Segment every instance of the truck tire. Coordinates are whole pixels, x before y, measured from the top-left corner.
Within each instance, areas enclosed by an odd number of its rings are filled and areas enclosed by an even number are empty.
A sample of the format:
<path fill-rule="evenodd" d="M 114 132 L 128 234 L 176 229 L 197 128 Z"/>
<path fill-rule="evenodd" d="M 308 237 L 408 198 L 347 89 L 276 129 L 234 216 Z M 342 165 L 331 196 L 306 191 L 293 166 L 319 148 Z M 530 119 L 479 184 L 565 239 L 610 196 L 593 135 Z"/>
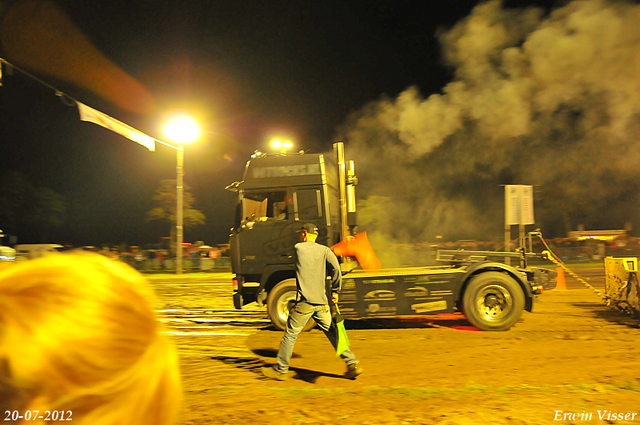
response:
<path fill-rule="evenodd" d="M 469 322 L 479 329 L 486 331 L 506 331 L 519 320 L 523 312 L 525 303 L 523 290 L 516 280 L 507 274 L 497 272 L 484 272 L 473 277 L 467 286 L 463 296 L 463 311 Z"/>
<path fill-rule="evenodd" d="M 270 319 L 276 328 L 283 331 L 286 327 L 289 311 L 295 302 L 297 289 L 296 286 L 296 281 L 293 277 L 282 281 L 274 286 L 272 290 L 269 293 L 267 300 L 267 311 Z M 314 320 L 310 319 L 303 330 L 308 331 L 312 329 L 316 324 Z"/>

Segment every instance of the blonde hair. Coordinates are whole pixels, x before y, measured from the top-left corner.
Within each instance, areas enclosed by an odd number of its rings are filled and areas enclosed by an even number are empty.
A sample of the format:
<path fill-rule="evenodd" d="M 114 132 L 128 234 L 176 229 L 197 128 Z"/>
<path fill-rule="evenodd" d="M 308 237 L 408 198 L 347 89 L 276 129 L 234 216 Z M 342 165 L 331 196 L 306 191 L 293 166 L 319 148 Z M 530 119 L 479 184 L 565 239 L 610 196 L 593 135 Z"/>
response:
<path fill-rule="evenodd" d="M 73 423 L 85 425 L 156 425 L 171 424 L 175 419 L 181 398 L 181 388 L 176 351 L 172 343 L 161 333 L 162 327 L 155 314 L 155 297 L 145 278 L 129 266 L 96 254 L 58 254 L 23 263 L 0 272 L 0 359 L 9 364 L 11 385 L 18 391 L 29 390 L 33 396 L 29 402 L 42 410 L 71 411 Z"/>

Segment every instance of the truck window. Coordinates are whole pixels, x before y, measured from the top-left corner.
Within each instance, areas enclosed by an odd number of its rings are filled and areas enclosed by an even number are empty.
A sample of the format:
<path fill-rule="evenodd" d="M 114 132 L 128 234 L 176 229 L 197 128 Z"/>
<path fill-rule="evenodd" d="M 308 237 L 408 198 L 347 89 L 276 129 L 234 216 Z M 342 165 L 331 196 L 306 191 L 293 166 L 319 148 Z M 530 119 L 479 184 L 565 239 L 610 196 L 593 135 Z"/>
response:
<path fill-rule="evenodd" d="M 243 203 L 241 202 L 236 205 L 236 207 L 234 213 L 234 223 L 233 228 L 236 232 L 240 230 L 240 227 L 244 217 L 243 214 Z"/>
<path fill-rule="evenodd" d="M 266 217 L 266 207 L 267 199 L 262 200 L 264 201 L 259 201 L 247 198 L 243 198 L 243 218 L 246 220 L 254 220 L 258 219 L 262 217 Z"/>
<path fill-rule="evenodd" d="M 243 219 L 249 221 L 264 218 L 272 218 L 280 220 L 286 220 L 288 215 L 286 205 L 286 191 L 279 191 L 275 192 L 261 192 L 245 193 L 244 197 L 242 201 Z"/>
<path fill-rule="evenodd" d="M 297 191 L 294 195 L 294 202 L 296 214 L 296 219 L 304 221 L 316 219 L 322 217 L 321 198 L 320 190 L 316 189 L 303 189 Z"/>

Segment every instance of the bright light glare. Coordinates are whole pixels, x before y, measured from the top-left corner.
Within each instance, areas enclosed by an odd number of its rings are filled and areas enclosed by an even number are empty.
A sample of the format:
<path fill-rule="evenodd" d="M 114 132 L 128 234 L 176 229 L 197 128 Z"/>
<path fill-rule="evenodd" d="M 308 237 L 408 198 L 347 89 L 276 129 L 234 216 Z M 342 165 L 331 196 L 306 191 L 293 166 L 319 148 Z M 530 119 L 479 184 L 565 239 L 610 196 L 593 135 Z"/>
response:
<path fill-rule="evenodd" d="M 271 142 L 271 146 L 276 149 L 278 149 L 283 153 L 288 149 L 292 148 L 293 144 L 289 141 L 274 140 Z"/>
<path fill-rule="evenodd" d="M 187 143 L 192 142 L 198 139 L 200 135 L 200 129 L 197 123 L 190 117 L 183 115 L 172 117 L 164 128 L 164 134 L 172 141 L 178 143 Z"/>

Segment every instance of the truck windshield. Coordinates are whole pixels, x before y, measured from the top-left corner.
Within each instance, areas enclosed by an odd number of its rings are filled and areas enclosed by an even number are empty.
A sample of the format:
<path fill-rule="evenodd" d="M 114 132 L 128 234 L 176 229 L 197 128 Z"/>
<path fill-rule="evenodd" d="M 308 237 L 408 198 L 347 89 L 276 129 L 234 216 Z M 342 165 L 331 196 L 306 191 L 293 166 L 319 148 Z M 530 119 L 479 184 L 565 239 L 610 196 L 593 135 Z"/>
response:
<path fill-rule="evenodd" d="M 244 221 L 252 221 L 267 218 L 271 218 L 281 220 L 286 220 L 288 216 L 286 191 L 276 191 L 274 192 L 259 192 L 245 193 L 242 202 L 242 216 Z"/>

